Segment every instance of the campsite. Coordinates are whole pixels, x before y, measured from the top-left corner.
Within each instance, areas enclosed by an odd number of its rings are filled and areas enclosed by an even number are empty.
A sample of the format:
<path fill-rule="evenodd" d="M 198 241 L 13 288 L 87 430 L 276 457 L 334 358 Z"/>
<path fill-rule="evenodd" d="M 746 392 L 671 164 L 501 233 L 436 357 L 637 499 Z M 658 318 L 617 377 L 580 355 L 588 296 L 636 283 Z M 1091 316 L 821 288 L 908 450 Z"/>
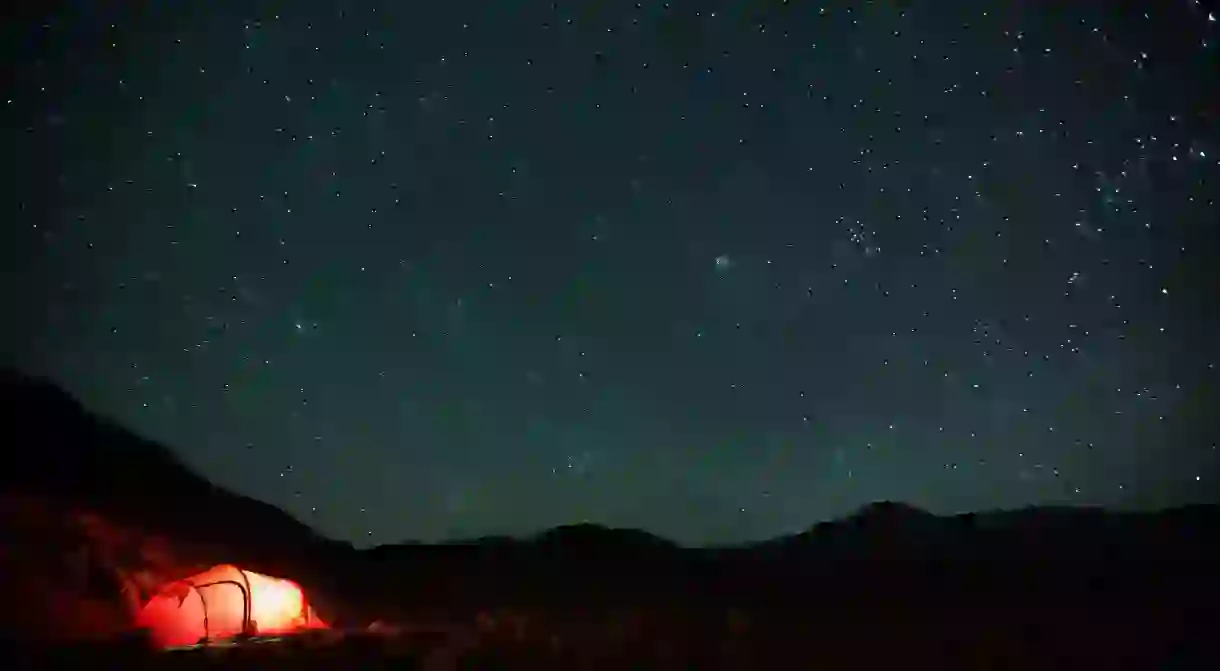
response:
<path fill-rule="evenodd" d="M 362 550 L 320 537 L 309 527 L 268 505 L 219 489 L 182 467 L 164 449 L 84 411 L 74 399 L 46 382 L 8 373 L 0 400 L 6 422 L 45 447 L 4 472 L 0 500 L 0 595 L 9 605 L 0 616 L 6 668 L 184 668 L 222 664 L 229 668 L 750 668 L 848 668 L 906 660 L 948 668 L 1019 668 L 1072 664 L 1098 668 L 1203 668 L 1216 658 L 1218 512 L 1213 506 L 1193 506 L 1153 513 L 1036 509 L 944 518 L 902 504 L 880 503 L 797 535 L 740 547 L 684 548 L 646 533 L 587 525 L 557 528 L 528 538 L 488 538 L 434 545 L 408 543 Z"/>

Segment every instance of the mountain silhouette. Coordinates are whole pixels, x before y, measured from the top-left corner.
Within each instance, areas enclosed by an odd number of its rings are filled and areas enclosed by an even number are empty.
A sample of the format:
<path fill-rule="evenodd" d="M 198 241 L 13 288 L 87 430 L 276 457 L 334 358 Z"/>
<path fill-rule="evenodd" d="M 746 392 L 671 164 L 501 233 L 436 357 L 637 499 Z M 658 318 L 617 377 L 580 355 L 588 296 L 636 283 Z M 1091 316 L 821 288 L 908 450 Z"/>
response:
<path fill-rule="evenodd" d="M 13 450 L 0 474 L 0 596 L 10 607 L 0 617 L 0 639 L 52 641 L 111 639 L 132 628 L 131 611 L 164 585 L 222 562 L 293 580 L 303 586 L 322 618 L 348 633 L 440 629 L 461 632 L 471 651 L 528 647 L 539 655 L 605 654 L 635 667 L 625 656 L 663 657 L 675 663 L 736 659 L 739 668 L 787 667 L 797 658 L 826 667 L 867 665 L 892 648 L 932 664 L 977 666 L 986 651 L 1033 665 L 1066 659 L 1096 665 L 1106 660 L 1150 668 L 1184 656 L 1214 659 L 1208 623 L 1217 622 L 1220 510 L 1204 505 L 1141 513 L 1072 508 L 1035 508 L 940 517 L 900 502 L 876 501 L 843 519 L 816 524 L 802 533 L 734 547 L 686 548 L 643 531 L 586 524 L 556 527 L 524 538 L 493 537 L 437 544 L 405 543 L 362 550 L 321 536 L 307 525 L 270 505 L 224 490 L 194 473 L 167 449 L 87 411 L 75 399 L 47 381 L 7 370 L 0 372 L 0 407 Z"/>
<path fill-rule="evenodd" d="M 28 494 L 54 499 L 65 504 L 80 506 L 118 521 L 131 522 L 152 533 L 189 533 L 202 541 L 254 549 L 271 546 L 297 548 L 304 551 L 344 545 L 323 538 L 305 524 L 274 506 L 222 489 L 194 472 L 164 446 L 143 438 L 110 421 L 86 411 L 76 399 L 45 379 L 29 377 L 9 369 L 0 373 L 0 416 L 13 435 L 29 437 L 28 442 L 13 458 L 9 468 L 0 469 L 0 491 L 11 494 Z"/>

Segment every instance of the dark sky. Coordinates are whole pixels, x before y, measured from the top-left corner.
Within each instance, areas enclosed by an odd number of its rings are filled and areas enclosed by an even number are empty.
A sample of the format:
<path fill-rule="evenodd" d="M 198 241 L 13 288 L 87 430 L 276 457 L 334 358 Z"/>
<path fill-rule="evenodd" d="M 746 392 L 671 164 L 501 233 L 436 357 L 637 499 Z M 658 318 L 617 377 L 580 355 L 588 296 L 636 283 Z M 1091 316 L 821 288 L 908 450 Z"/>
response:
<path fill-rule="evenodd" d="M 213 480 L 286 509 L 328 534 L 362 544 L 525 532 L 580 520 L 645 529 L 690 544 L 757 539 L 802 529 L 877 499 L 903 500 L 938 513 L 1044 504 L 1148 507 L 1210 499 L 1216 489 L 1220 270 L 1220 22 L 1193 0 L 1142 3 L 944 0 L 916 2 L 299 2 L 65 3 L 4 27 L 8 73 L 3 109 L 3 361 L 54 378 L 92 407 L 169 446 Z"/>

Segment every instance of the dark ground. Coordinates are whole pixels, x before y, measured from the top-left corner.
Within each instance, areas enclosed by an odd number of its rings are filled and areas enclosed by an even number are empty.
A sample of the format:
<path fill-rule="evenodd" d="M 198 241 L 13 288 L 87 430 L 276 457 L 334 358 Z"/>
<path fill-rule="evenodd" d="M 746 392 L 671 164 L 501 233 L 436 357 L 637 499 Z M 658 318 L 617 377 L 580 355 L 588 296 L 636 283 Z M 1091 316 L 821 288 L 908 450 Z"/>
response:
<path fill-rule="evenodd" d="M 6 645 L 5 668 L 534 668 L 1218 668 L 1220 511 L 1204 505 L 1141 514 L 1075 509 L 1036 509 L 941 518 L 900 504 L 878 503 L 845 520 L 819 525 L 802 534 L 739 548 L 683 549 L 645 533 L 588 526 L 558 528 L 528 539 L 488 539 L 436 546 L 398 545 L 362 551 L 323 538 L 277 509 L 214 487 L 175 461 L 166 450 L 84 412 L 73 400 L 49 384 L 6 372 L 0 402 L 11 441 L 0 477 L 0 596 L 6 604 L 0 623 Z M 324 619 L 346 632 L 185 652 L 154 653 L 128 632 L 130 607 L 166 582 L 222 561 L 299 581 Z"/>

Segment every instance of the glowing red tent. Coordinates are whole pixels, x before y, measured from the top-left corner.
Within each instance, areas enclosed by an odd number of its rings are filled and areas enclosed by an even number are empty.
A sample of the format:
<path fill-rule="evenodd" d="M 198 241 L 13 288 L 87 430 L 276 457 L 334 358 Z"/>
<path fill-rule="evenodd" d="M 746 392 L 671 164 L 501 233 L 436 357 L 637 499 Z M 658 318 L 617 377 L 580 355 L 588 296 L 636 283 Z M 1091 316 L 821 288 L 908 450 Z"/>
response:
<path fill-rule="evenodd" d="M 218 565 L 198 575 L 167 585 L 140 610 L 137 616 L 137 625 L 149 631 L 155 644 L 165 647 L 196 644 L 204 640 L 226 639 L 241 634 L 273 635 L 328 628 L 308 604 L 300 587 L 293 582 L 241 569 L 231 565 Z"/>

